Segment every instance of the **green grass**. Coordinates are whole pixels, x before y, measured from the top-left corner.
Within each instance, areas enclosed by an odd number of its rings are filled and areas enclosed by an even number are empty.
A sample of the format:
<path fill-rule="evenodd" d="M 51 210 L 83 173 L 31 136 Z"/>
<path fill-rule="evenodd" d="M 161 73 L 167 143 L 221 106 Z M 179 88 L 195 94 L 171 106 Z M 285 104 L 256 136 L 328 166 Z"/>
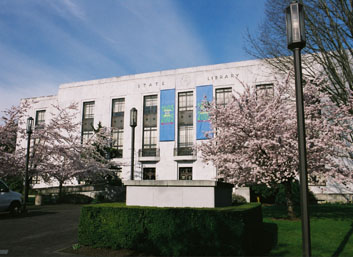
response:
<path fill-rule="evenodd" d="M 353 256 L 353 205 L 324 204 L 326 205 L 314 205 L 309 207 L 310 215 L 312 256 Z M 296 220 L 286 220 L 286 211 L 285 207 L 275 206 L 263 206 L 263 212 L 264 222 L 269 223 L 276 224 L 278 229 L 278 239 L 277 246 L 270 252 L 269 256 L 301 256 L 302 252 L 302 245 L 301 224 L 300 219 Z M 300 209 L 295 211 L 299 214 Z"/>

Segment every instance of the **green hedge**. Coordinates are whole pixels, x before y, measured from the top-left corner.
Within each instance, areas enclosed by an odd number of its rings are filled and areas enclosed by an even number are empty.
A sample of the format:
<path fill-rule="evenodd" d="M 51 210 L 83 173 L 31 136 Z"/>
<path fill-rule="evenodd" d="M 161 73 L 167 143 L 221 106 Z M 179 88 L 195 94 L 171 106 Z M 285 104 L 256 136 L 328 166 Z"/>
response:
<path fill-rule="evenodd" d="M 263 230 L 261 208 L 260 204 L 250 204 L 221 208 L 170 208 L 136 207 L 126 206 L 122 204 L 99 204 L 86 206 L 82 208 L 79 226 L 79 244 L 100 248 L 125 249 L 132 249 L 147 253 L 173 256 L 188 255 L 261 255 L 261 238 Z"/>

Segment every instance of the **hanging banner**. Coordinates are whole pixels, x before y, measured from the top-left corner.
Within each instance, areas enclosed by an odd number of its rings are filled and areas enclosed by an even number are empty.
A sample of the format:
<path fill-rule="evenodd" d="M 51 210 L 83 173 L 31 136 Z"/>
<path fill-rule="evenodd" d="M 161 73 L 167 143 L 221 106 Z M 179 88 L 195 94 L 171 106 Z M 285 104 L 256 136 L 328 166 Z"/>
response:
<path fill-rule="evenodd" d="M 160 93 L 160 141 L 174 141 L 175 139 L 175 89 L 170 89 L 168 90 L 161 90 Z"/>
<path fill-rule="evenodd" d="M 205 108 L 205 104 L 212 101 L 213 99 L 213 86 L 211 85 L 206 85 L 204 86 L 198 86 L 196 89 L 196 96 L 197 106 L 196 115 L 197 113 L 196 122 L 196 139 L 199 140 L 207 139 L 207 138 L 204 133 L 211 131 L 211 127 L 209 117 L 209 115 Z"/>

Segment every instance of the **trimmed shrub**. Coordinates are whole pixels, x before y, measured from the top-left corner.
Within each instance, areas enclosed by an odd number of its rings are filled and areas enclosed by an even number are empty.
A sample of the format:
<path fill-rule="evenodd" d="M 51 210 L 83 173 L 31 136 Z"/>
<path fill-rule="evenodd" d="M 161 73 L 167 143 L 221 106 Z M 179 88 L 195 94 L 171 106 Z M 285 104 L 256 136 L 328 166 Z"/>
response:
<path fill-rule="evenodd" d="M 281 184 L 274 185 L 270 188 L 263 184 L 260 184 L 256 185 L 252 185 L 250 188 L 250 196 L 251 202 L 256 202 L 258 197 L 260 198 L 260 202 L 263 203 L 282 205 L 286 205 L 286 202 L 284 186 Z M 300 196 L 299 181 L 294 181 L 296 182 L 292 182 L 291 186 L 293 198 L 292 200 L 293 200 L 294 205 L 300 205 Z M 317 203 L 317 201 L 313 193 L 309 190 L 309 202 L 312 204 Z"/>
<path fill-rule="evenodd" d="M 60 198 L 59 198 L 57 202 L 61 203 L 78 204 L 88 204 L 92 202 L 93 198 L 90 197 L 83 194 L 62 194 L 64 195 Z"/>
<path fill-rule="evenodd" d="M 239 195 L 233 193 L 232 196 L 232 205 L 238 205 L 246 203 L 246 199 L 243 196 Z"/>
<path fill-rule="evenodd" d="M 158 255 L 178 256 L 183 255 L 233 255 L 262 255 L 260 244 L 263 230 L 261 208 L 260 204 L 246 204 L 239 206 L 220 208 L 173 208 L 139 207 L 126 206 L 122 204 L 100 204 L 86 206 L 82 208 L 79 226 L 79 244 L 100 248 L 125 249 L 132 249 L 147 253 Z"/>

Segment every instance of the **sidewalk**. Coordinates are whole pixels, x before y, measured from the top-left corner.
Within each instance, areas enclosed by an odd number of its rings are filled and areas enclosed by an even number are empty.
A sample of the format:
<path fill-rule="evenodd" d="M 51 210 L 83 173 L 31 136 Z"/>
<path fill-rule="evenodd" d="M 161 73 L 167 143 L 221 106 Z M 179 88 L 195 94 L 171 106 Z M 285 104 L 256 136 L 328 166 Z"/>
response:
<path fill-rule="evenodd" d="M 80 205 L 58 204 L 60 205 L 30 206 L 28 215 L 24 217 L 12 217 L 6 213 L 0 213 L 0 257 L 13 256 L 73 256 L 78 257 L 80 256 L 61 252 L 62 249 L 70 247 L 77 242 L 77 231 L 81 207 Z"/>

